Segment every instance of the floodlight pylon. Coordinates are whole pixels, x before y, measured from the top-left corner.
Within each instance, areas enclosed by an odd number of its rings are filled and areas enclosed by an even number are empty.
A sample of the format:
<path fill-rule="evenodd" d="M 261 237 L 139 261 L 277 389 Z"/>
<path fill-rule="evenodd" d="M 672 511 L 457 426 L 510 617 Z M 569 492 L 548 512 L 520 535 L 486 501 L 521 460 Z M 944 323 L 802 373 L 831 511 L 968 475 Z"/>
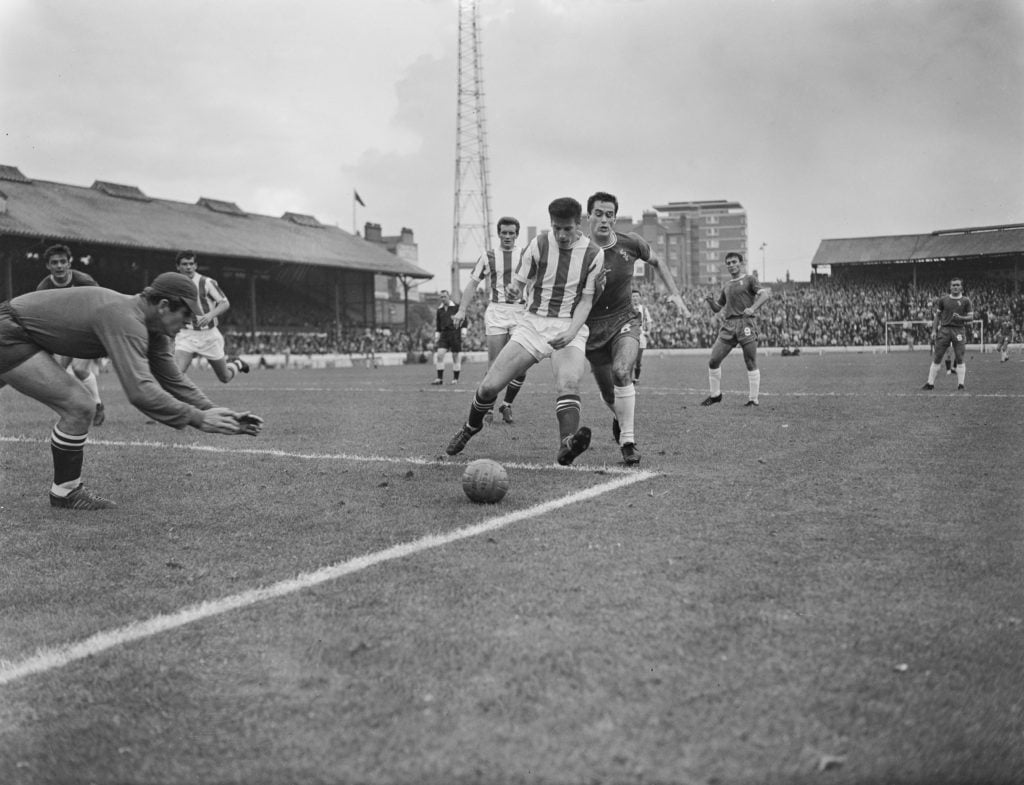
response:
<path fill-rule="evenodd" d="M 452 294 L 461 291 L 460 270 L 472 268 L 482 253 L 492 250 L 490 224 L 489 172 L 479 14 L 476 0 L 460 0 L 458 34 L 458 92 L 456 134 L 454 212 L 451 275 Z"/>

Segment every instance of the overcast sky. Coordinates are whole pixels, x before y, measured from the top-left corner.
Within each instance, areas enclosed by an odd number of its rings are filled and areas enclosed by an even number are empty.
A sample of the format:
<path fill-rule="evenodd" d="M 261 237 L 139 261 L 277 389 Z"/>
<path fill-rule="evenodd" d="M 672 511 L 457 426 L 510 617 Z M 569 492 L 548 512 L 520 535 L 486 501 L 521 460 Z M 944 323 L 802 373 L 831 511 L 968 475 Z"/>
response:
<path fill-rule="evenodd" d="M 823 238 L 926 232 L 944 228 L 1024 221 L 1024 2 L 1008 0 L 480 0 L 492 214 L 514 214 L 526 225 L 547 225 L 546 204 L 557 196 L 611 191 L 620 197 L 620 214 L 635 216 L 667 200 L 737 199 L 748 211 L 750 260 L 760 268 L 763 242 L 768 278 L 809 279 L 811 257 Z M 201 196 L 231 201 L 253 213 L 303 212 L 352 231 L 354 188 L 367 204 L 356 212 L 357 226 L 376 221 L 388 235 L 414 229 L 422 267 L 438 276 L 425 291 L 447 287 L 453 235 L 458 5 L 449 0 L 0 0 L 0 163 L 18 166 L 27 177 L 89 186 L 96 179 L 136 185 L 152 197 L 194 202 Z"/>

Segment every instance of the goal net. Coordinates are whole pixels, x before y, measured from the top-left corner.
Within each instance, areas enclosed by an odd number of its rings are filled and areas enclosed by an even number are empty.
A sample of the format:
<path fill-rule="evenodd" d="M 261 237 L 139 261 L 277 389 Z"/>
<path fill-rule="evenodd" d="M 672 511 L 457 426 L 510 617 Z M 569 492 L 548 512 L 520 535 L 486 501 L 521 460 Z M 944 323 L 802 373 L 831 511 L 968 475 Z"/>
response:
<path fill-rule="evenodd" d="M 910 349 L 930 346 L 933 321 L 906 320 L 908 321 L 886 321 L 885 326 L 885 349 L 887 353 L 897 349 Z M 982 352 L 986 351 L 985 345 L 984 326 L 982 320 L 972 320 L 967 330 L 967 342 L 979 344 Z"/>

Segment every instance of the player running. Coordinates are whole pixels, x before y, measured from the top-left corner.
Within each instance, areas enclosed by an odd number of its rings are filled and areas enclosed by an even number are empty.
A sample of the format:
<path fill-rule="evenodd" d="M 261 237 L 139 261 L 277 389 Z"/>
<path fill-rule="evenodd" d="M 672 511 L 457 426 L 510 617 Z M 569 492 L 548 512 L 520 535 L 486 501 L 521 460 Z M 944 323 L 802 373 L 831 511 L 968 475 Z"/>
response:
<path fill-rule="evenodd" d="M 510 299 L 508 288 L 521 257 L 521 252 L 515 244 L 520 232 L 520 222 L 514 217 L 503 217 L 498 220 L 499 252 L 489 251 L 482 255 L 471 272 L 457 311 L 453 318 L 455 325 L 461 327 L 467 316 L 466 311 L 480 282 L 487 281 L 488 301 L 485 313 L 485 334 L 489 361 L 491 365 L 510 338 L 513 328 L 518 325 L 525 310 L 525 302 L 521 295 Z M 511 381 L 505 389 L 504 399 L 498 410 L 506 424 L 513 424 L 512 405 L 526 379 L 525 373 Z M 485 421 L 490 422 L 493 414 L 489 411 L 485 416 Z"/>
<path fill-rule="evenodd" d="M 87 273 L 71 268 L 72 256 L 70 249 L 65 245 L 52 245 L 44 251 L 43 258 L 49 273 L 37 286 L 36 290 L 40 291 L 78 286 L 98 286 L 97 281 Z M 64 368 L 70 367 L 72 372 L 89 391 L 95 402 L 93 426 L 101 426 L 105 420 L 105 408 L 99 393 L 97 377 L 94 369 L 98 367 L 98 363 L 93 360 L 59 356 L 54 359 Z"/>
<path fill-rule="evenodd" d="M 934 350 L 927 380 L 921 389 L 928 390 L 934 389 L 935 380 L 942 366 L 943 357 L 949 347 L 953 347 L 958 384 L 957 389 L 964 390 L 966 373 L 965 356 L 967 326 L 975 316 L 971 300 L 963 294 L 963 284 L 961 278 L 953 278 L 950 282 L 950 293 L 935 300 L 932 339 Z"/>
<path fill-rule="evenodd" d="M 198 292 L 198 303 L 201 309 L 186 323 L 177 336 L 175 343 L 175 357 L 180 372 L 185 373 L 195 357 L 205 357 L 219 380 L 227 384 L 239 373 L 249 373 L 250 366 L 240 358 L 227 359 L 225 353 L 225 340 L 218 327 L 218 318 L 229 310 L 230 302 L 215 279 L 198 273 L 195 251 L 187 250 L 179 253 L 176 260 L 177 271 L 191 280 Z"/>
<path fill-rule="evenodd" d="M 636 392 L 634 377 L 641 332 L 641 316 L 634 306 L 632 297 L 633 279 L 637 259 L 654 267 L 669 293 L 669 298 L 685 319 L 691 317 L 671 275 L 652 253 L 648 243 L 637 233 L 618 234 L 613 230 L 619 205 L 616 196 L 605 192 L 597 192 L 589 197 L 587 203 L 590 237 L 604 252 L 605 284 L 586 321 L 589 331 L 586 354 L 602 398 L 613 414 L 612 431 L 626 465 L 637 465 L 642 458 L 636 446 L 635 429 L 635 410 Z"/>
<path fill-rule="evenodd" d="M 52 507 L 85 510 L 112 508 L 117 504 L 87 490 L 82 481 L 84 450 L 95 409 L 86 389 L 59 366 L 52 356 L 57 354 L 85 358 L 108 356 L 130 402 L 149 417 L 179 430 L 188 425 L 208 433 L 257 435 L 263 423 L 257 416 L 216 407 L 178 368 L 173 357 L 173 339 L 187 319 L 202 312 L 191 280 L 177 273 L 163 273 L 139 295 L 126 295 L 98 286 L 77 287 L 24 294 L 0 305 L 0 387 L 7 385 L 56 411 L 60 418 L 49 434 L 54 473 L 49 496 Z"/>
<path fill-rule="evenodd" d="M 755 312 L 771 297 L 771 289 L 761 286 L 755 275 L 742 274 L 743 256 L 737 252 L 729 252 L 723 262 L 731 275 L 717 299 L 711 296 L 704 298 L 714 313 L 723 315 L 722 325 L 712 351 L 708 366 L 710 395 L 701 402 L 701 406 L 710 406 L 722 401 L 721 384 L 721 363 L 737 344 L 741 347 L 747 370 L 749 395 L 745 407 L 755 407 L 759 405 L 760 372 L 757 366 L 757 330 L 754 318 Z"/>
<path fill-rule="evenodd" d="M 569 465 L 590 446 L 591 429 L 579 425 L 581 409 L 579 383 L 585 368 L 584 352 L 589 331 L 585 323 L 592 306 L 598 281 L 602 276 L 604 252 L 580 231 L 582 205 L 570 196 L 551 201 L 548 208 L 552 231 L 536 236 L 524 252 L 520 265 L 506 288 L 514 300 L 525 285 L 526 313 L 476 389 L 466 422 L 450 441 L 446 449 L 448 456 L 460 453 L 472 437 L 482 429 L 485 414 L 491 410 L 501 390 L 544 358 L 550 357 L 557 394 L 555 411 L 559 428 L 558 464 Z"/>

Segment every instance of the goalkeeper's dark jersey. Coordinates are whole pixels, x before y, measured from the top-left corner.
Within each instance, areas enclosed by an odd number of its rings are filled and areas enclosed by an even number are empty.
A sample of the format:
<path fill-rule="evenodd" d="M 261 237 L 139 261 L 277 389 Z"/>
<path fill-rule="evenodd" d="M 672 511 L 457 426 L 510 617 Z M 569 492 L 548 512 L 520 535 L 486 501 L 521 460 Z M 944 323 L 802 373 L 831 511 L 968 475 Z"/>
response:
<path fill-rule="evenodd" d="M 147 322 L 141 295 L 126 295 L 98 286 L 88 286 L 27 293 L 0 306 L 0 320 L 7 312 L 18 326 L 23 339 L 22 344 L 29 343 L 51 354 L 90 359 L 108 356 L 130 402 L 151 418 L 175 428 L 198 427 L 203 418 L 202 412 L 214 405 L 175 364 L 173 339 L 161 332 L 153 332 Z"/>

